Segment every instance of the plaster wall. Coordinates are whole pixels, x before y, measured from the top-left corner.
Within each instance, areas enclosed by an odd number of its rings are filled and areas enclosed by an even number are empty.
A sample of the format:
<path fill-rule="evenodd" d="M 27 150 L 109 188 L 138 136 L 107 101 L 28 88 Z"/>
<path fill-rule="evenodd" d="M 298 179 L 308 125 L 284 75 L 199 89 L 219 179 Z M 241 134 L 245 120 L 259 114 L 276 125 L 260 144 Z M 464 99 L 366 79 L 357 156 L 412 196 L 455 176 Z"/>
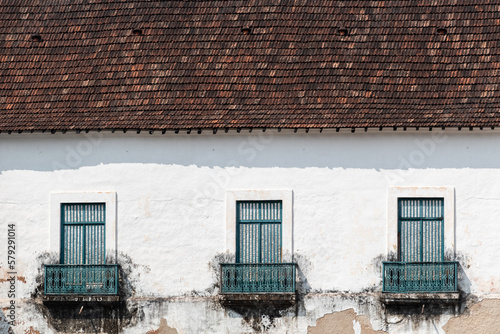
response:
<path fill-rule="evenodd" d="M 302 134 L 267 132 L 189 135 L 109 134 L 105 133 L 73 134 L 0 134 L 0 240 L 6 240 L 8 224 L 15 222 L 17 239 L 17 299 L 21 302 L 30 300 L 39 282 L 41 263 L 58 256 L 50 247 L 50 192 L 116 192 L 116 249 L 119 259 L 127 259 L 130 270 L 129 279 L 133 286 L 132 299 L 211 298 L 217 294 L 216 268 L 220 255 L 226 253 L 226 198 L 229 190 L 291 190 L 293 207 L 291 252 L 299 267 L 301 293 L 309 293 L 310 301 L 302 306 L 303 316 L 277 321 L 293 322 L 277 326 L 277 332 L 290 326 L 300 334 L 318 318 L 334 310 L 359 309 L 356 303 L 329 303 L 318 294 L 344 292 L 355 294 L 381 291 L 381 262 L 387 255 L 387 227 L 390 189 L 396 187 L 444 187 L 454 191 L 455 248 L 447 249 L 448 257 L 458 257 L 464 270 L 460 289 L 483 298 L 496 298 L 500 292 L 500 266 L 496 264 L 500 226 L 497 222 L 500 211 L 500 160 L 497 131 L 466 132 L 433 130 L 416 132 L 316 133 Z M 174 317 L 197 312 L 214 312 L 209 318 L 231 328 L 231 316 L 204 300 L 200 302 L 167 303 L 172 312 L 145 305 L 140 327 L 151 330 L 159 327 L 162 316 L 173 329 L 183 321 Z M 0 300 L 3 306 L 7 301 L 7 275 L 5 250 L 0 250 Z M 21 307 L 19 316 L 25 325 L 40 325 L 36 313 L 22 313 Z M 375 330 L 384 329 L 379 311 L 370 311 Z M 180 327 L 179 333 L 202 333 L 189 326 Z M 214 327 L 209 333 L 221 333 L 224 329 Z M 250 329 L 243 323 L 240 333 Z"/>

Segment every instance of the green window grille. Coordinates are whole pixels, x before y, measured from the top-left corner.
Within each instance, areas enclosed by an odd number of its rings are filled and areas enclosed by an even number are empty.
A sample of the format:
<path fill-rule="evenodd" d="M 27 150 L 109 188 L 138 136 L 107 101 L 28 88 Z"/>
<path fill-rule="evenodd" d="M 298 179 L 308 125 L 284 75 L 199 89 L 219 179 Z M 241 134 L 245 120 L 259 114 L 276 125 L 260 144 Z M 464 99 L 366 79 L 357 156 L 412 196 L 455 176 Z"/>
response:
<path fill-rule="evenodd" d="M 383 262 L 383 292 L 402 293 L 421 292 L 426 293 L 457 292 L 457 269 L 458 263 L 454 261 L 444 261 L 444 200 L 440 198 L 400 198 L 398 202 L 398 214 L 399 262 Z"/>
<path fill-rule="evenodd" d="M 236 206 L 236 263 L 227 263 L 221 264 L 221 290 L 222 294 L 241 293 L 295 293 L 295 272 L 296 265 L 292 263 L 282 263 L 282 201 L 237 201 Z"/>
<path fill-rule="evenodd" d="M 402 198 L 398 200 L 398 214 L 399 254 L 400 261 L 405 262 L 439 262 L 444 261 L 444 200 L 441 198 L 428 198 L 424 199 L 406 198 Z"/>
<path fill-rule="evenodd" d="M 237 237 L 236 235 L 237 243 L 236 257 L 237 263 L 280 263 L 282 260 L 281 243 L 282 237 L 282 201 L 239 201 L 237 204 Z"/>
<path fill-rule="evenodd" d="M 105 203 L 86 203 L 84 204 L 61 204 L 61 231 L 62 235 L 61 250 L 61 264 L 84 265 L 90 265 L 105 264 Z"/>
<path fill-rule="evenodd" d="M 118 291 L 119 276 L 118 265 L 114 264 L 106 264 L 105 247 L 105 220 L 106 212 L 105 203 L 63 203 L 61 207 L 61 264 L 45 266 L 45 283 L 44 290 L 46 295 L 74 294 L 97 295 L 116 295 Z"/>

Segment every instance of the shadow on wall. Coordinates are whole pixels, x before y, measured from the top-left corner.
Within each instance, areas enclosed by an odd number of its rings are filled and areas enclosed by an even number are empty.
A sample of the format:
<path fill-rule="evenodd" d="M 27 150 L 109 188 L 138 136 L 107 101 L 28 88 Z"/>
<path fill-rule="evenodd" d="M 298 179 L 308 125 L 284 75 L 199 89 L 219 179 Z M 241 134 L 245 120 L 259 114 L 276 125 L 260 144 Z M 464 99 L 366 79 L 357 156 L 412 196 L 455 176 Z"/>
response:
<path fill-rule="evenodd" d="M 455 133 L 439 131 L 420 131 L 415 133 L 399 132 L 340 134 L 329 135 L 325 134 L 275 134 L 271 131 L 255 132 L 250 135 L 192 135 L 166 136 L 105 134 L 101 133 L 40 135 L 33 134 L 4 136 L 0 145 L 0 155 L 7 158 L 0 160 L 0 171 L 19 170 L 51 171 L 58 170 L 74 170 L 82 167 L 122 163 L 156 164 L 216 168 L 236 167 L 259 168 L 281 167 L 286 168 L 353 168 L 383 170 L 400 170 L 434 168 L 500 168 L 500 161 L 496 153 L 496 134 L 474 133 Z"/>

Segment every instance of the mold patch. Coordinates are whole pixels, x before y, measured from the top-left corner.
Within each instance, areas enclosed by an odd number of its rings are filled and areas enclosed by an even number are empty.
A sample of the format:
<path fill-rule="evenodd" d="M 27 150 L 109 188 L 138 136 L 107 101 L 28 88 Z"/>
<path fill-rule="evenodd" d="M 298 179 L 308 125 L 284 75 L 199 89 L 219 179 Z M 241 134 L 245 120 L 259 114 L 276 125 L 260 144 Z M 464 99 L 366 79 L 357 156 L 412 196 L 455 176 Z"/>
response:
<path fill-rule="evenodd" d="M 221 279 L 220 275 L 221 273 L 220 264 L 225 263 L 235 263 L 235 255 L 231 253 L 220 253 L 215 255 L 209 263 L 209 266 L 213 274 L 213 279 L 214 277 L 215 282 L 212 286 L 208 288 L 206 292 L 210 294 L 217 294 L 220 290 L 220 279 Z"/>
<path fill-rule="evenodd" d="M 296 252 L 293 257 L 294 258 L 293 262 L 297 264 L 296 268 L 297 272 L 297 280 L 296 285 L 297 293 L 302 297 L 311 292 L 312 289 L 307 279 L 307 274 L 314 269 L 313 263 L 306 257 Z"/>
<path fill-rule="evenodd" d="M 119 301 L 114 301 L 110 302 L 93 300 L 94 301 L 72 301 L 71 299 L 60 301 L 51 301 L 43 299 L 44 291 L 44 280 L 43 265 L 58 263 L 58 255 L 55 253 L 43 253 L 37 257 L 38 268 L 38 274 L 36 278 L 37 285 L 32 293 L 32 302 L 38 311 L 47 321 L 48 325 L 57 331 L 65 333 L 86 332 L 103 332 L 113 334 L 121 332 L 123 328 L 135 325 L 144 318 L 144 313 L 141 307 L 128 301 L 135 293 L 134 283 L 130 277 L 133 276 L 134 271 L 140 270 L 142 266 L 133 263 L 132 259 L 127 255 L 120 253 L 118 257 L 118 261 L 120 274 L 119 289 Z"/>
<path fill-rule="evenodd" d="M 310 334 L 388 334 L 387 332 L 374 330 L 367 316 L 361 316 L 356 314 L 353 308 L 347 310 L 328 314 L 318 319 L 315 326 L 309 326 L 307 333 Z"/>
<path fill-rule="evenodd" d="M 279 296 L 275 299 L 269 297 L 275 294 L 249 294 L 241 293 L 238 298 L 229 297 L 219 298 L 217 304 L 217 308 L 221 307 L 229 314 L 239 314 L 234 317 L 241 317 L 243 324 L 251 327 L 254 332 L 265 332 L 275 327 L 274 319 L 287 316 L 294 317 L 297 313 L 296 307 L 294 307 L 296 295 L 288 297 Z M 221 263 L 235 263 L 235 255 L 231 253 L 221 253 L 214 256 L 209 264 L 211 270 L 212 270 L 215 281 L 214 285 L 206 291 L 211 294 L 216 294 L 220 292 L 220 275 L 221 271 L 220 266 Z"/>
<path fill-rule="evenodd" d="M 277 318 L 289 317 L 290 318 L 296 315 L 295 307 L 288 302 L 280 302 L 259 298 L 252 301 L 240 301 L 236 303 L 226 302 L 222 302 L 222 306 L 230 317 L 242 319 L 242 324 L 249 326 L 253 329 L 254 332 L 265 332 L 276 327 L 275 320 Z"/>

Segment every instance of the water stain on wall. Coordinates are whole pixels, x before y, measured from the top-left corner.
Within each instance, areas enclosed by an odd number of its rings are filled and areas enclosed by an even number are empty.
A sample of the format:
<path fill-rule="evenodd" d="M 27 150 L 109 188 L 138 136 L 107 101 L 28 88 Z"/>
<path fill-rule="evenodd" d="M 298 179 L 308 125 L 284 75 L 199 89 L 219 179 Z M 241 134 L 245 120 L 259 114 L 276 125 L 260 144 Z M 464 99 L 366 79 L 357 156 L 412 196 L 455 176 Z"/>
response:
<path fill-rule="evenodd" d="M 140 267 L 140 265 L 135 264 L 130 257 L 125 254 L 120 253 L 118 257 L 118 261 L 120 273 L 119 290 L 119 300 L 110 302 L 92 301 L 86 301 L 76 302 L 70 299 L 63 301 L 47 301 L 43 299 L 44 293 L 44 278 L 43 265 L 58 263 L 58 254 L 46 252 L 37 257 L 39 271 L 36 279 L 37 285 L 31 295 L 32 299 L 31 302 L 40 314 L 46 319 L 49 326 L 57 332 L 66 333 L 93 333 L 97 332 L 102 333 L 116 334 L 121 332 L 125 327 L 134 326 L 139 321 L 143 320 L 144 315 L 140 305 L 128 302 L 129 298 L 135 294 L 135 282 L 131 279 L 132 273 Z"/>
<path fill-rule="evenodd" d="M 352 308 L 344 311 L 327 314 L 316 321 L 316 326 L 309 326 L 307 333 L 310 334 L 357 334 L 354 329 L 357 328 L 359 334 L 389 334 L 384 331 L 377 331 L 373 329 L 367 316 L 357 315 Z"/>
<path fill-rule="evenodd" d="M 253 332 L 259 333 L 268 331 L 275 326 L 275 319 L 279 318 L 297 316 L 297 311 L 295 305 L 295 298 L 288 300 L 287 298 L 275 300 L 266 294 L 248 294 L 242 293 L 238 300 L 234 300 L 230 297 L 218 298 L 216 308 L 223 309 L 229 314 L 238 314 L 234 317 L 241 317 L 243 324 L 252 328 Z M 221 274 L 220 264 L 225 263 L 235 263 L 235 255 L 231 253 L 220 253 L 215 255 L 209 263 L 209 266 L 213 272 L 214 284 L 205 291 L 211 294 L 220 294 L 220 272 Z M 300 279 L 297 283 L 299 286 Z"/>

